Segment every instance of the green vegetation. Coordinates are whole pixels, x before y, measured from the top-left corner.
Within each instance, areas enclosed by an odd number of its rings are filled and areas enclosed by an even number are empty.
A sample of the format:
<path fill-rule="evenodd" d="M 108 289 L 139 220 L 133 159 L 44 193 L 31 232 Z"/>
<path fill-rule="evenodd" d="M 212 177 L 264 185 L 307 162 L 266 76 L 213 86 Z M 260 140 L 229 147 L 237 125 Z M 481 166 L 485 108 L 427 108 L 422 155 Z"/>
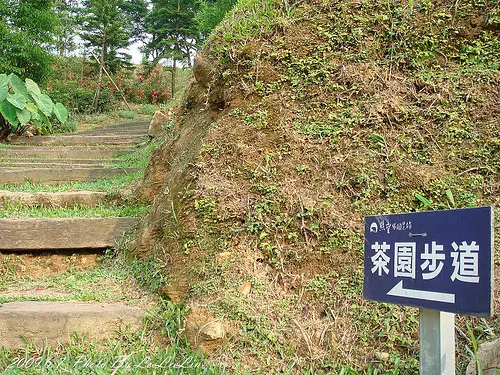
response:
<path fill-rule="evenodd" d="M 20 205 L 14 205 L 4 204 L 0 209 L 0 218 L 19 218 L 23 217 L 32 218 L 54 218 L 58 217 L 62 218 L 75 217 L 111 217 L 142 216 L 148 212 L 149 206 L 133 205 L 128 202 L 119 205 L 115 204 L 107 204 L 103 202 L 95 207 L 73 206 L 69 208 L 47 208 L 43 206 L 28 207 Z"/>
<path fill-rule="evenodd" d="M 200 8 L 195 18 L 199 26 L 200 31 L 204 34 L 208 36 L 216 27 L 223 19 L 227 12 L 228 12 L 233 8 L 237 1 L 235 0 L 199 0 Z"/>
<path fill-rule="evenodd" d="M 498 30 L 488 24 L 498 13 L 499 2 L 468 1 L 400 2 L 263 1 L 241 0 L 208 41 L 202 55 L 212 75 L 188 93 L 178 141 L 169 144 L 169 151 L 193 146 L 192 132 L 201 137 L 201 155 L 187 162 L 195 165 L 183 172 L 190 177 L 181 182 L 167 178 L 170 194 L 158 196 L 148 219 L 163 230 L 158 249 L 169 248 L 167 277 L 189 281 L 184 299 L 189 307 L 207 306 L 215 318 L 227 323 L 229 339 L 213 355 L 239 372 L 238 363 L 256 372 L 265 368 L 266 373 L 418 373 L 418 318 L 414 309 L 370 303 L 362 299 L 363 219 L 365 215 L 492 205 L 498 211 L 499 160 L 498 96 L 500 49 Z M 487 322 L 490 331 L 480 328 L 486 324 L 478 318 L 463 317 L 456 323 L 460 333 L 469 323 L 480 342 L 497 338 L 500 328 L 498 316 Z M 472 346 L 469 338 L 458 336 L 457 372 L 462 374 L 470 359 L 465 348 Z M 206 122 L 198 126 L 199 112 L 208 113 Z M 167 154 L 164 163 L 172 163 L 178 155 Z M 167 208 L 170 215 L 155 215 L 155 211 Z M 500 250 L 497 243 L 495 250 L 497 264 Z"/>
<path fill-rule="evenodd" d="M 51 56 L 43 46 L 50 42 L 57 23 L 57 18 L 52 6 L 52 0 L 31 1 L 27 0 L 5 0 L 0 3 L 0 33 L 2 37 L 0 41 L 0 73 L 14 74 L 40 82 L 44 80 L 50 70 Z"/>
<path fill-rule="evenodd" d="M 0 272 L 1 276 L 0 291 L 14 287 L 20 293 L 34 289 L 47 291 L 46 296 L 36 299 L 47 301 L 69 301 L 74 300 L 87 301 L 114 302 L 125 301 L 130 304 L 151 306 L 142 331 L 134 333 L 125 331 L 120 333 L 117 339 L 99 343 L 90 341 L 82 337 L 72 337 L 69 344 L 52 347 L 40 348 L 30 344 L 23 350 L 1 349 L 0 354 L 0 370 L 4 374 L 59 374 L 67 371 L 73 374 L 87 374 L 91 371 L 96 373 L 135 374 L 153 373 L 170 374 L 211 374 L 216 375 L 225 373 L 220 367 L 206 362 L 201 354 L 186 349 L 178 335 L 182 328 L 182 317 L 185 313 L 182 308 L 163 300 L 159 300 L 148 293 L 157 291 L 164 282 L 158 274 L 159 265 L 155 259 L 127 261 L 122 257 L 107 253 L 98 260 L 98 264 L 91 269 L 81 270 L 70 268 L 67 272 L 50 277 L 39 279 L 23 276 L 16 266 L 16 256 L 12 255 L 2 258 Z M 23 300 L 22 298 L 0 297 L 0 303 Z"/>
<path fill-rule="evenodd" d="M 363 216 L 375 214 L 493 205 L 495 209 L 495 233 L 498 238 L 500 156 L 498 99 L 500 50 L 498 1 L 468 0 L 334 2 L 330 1 L 240 0 L 231 11 L 233 0 L 154 0 L 147 16 L 140 0 L 108 2 L 88 1 L 57 9 L 71 19 L 84 3 L 92 17 L 109 15 L 87 35 L 101 37 L 105 21 L 118 31 L 109 47 L 90 40 L 100 57 L 98 66 L 86 58 L 60 57 L 46 92 L 77 113 L 97 111 L 89 128 L 107 117 L 100 112 L 114 109 L 114 118 L 136 118 L 169 106 L 179 87 L 179 62 L 189 67 L 194 53 L 225 13 L 229 15 L 209 38 L 203 53 L 210 82 L 193 83 L 176 112 L 175 129 L 151 164 L 152 185 L 165 181 L 159 188 L 146 223 L 145 240 L 152 257 L 134 261 L 132 249 L 123 244 L 124 260 L 108 257 L 91 271 L 72 270 L 40 280 L 24 276 L 12 258 L 3 260 L 0 287 L 61 289 L 64 295 L 40 299 L 125 300 L 140 304 L 143 293 L 152 293 L 155 306 L 144 331 L 138 334 L 124 333 L 118 340 L 97 344 L 76 339 L 69 345 L 45 349 L 30 347 L 23 351 L 0 351 L 0 368 L 7 373 L 87 373 L 89 368 L 102 373 L 150 373 L 161 364 L 163 373 L 210 374 L 416 374 L 418 370 L 418 315 L 415 309 L 369 302 L 362 299 L 363 271 Z M 120 158 L 119 166 L 141 168 L 136 174 L 93 182 L 46 186 L 28 184 L 4 189 L 29 191 L 102 190 L 109 192 L 132 187 L 144 174 L 155 143 Z M 500 317 L 489 320 L 466 317 L 457 318 L 457 372 L 462 374 L 469 360 L 477 360 L 478 344 L 500 336 Z M 228 335 L 210 353 L 214 364 L 185 348 L 200 344 L 187 339 L 182 323 L 188 313 L 202 311 L 225 326 Z M 150 208 L 148 204 L 108 205 L 89 208 L 60 209 L 3 207 L 2 216 L 77 216 L 140 215 Z M 143 65 L 131 69 L 117 55 L 117 49 L 139 36 L 143 25 L 152 36 Z M 106 66 L 125 98 L 142 106 L 126 110 L 116 104 L 123 99 L 102 71 Z M 64 54 L 71 32 L 64 38 L 52 47 Z M 135 36 L 124 26 L 126 18 L 140 32 Z M 118 286 L 140 285 L 138 294 Z M 500 265 L 500 246 L 495 246 L 495 266 Z M 169 68 L 156 65 L 162 59 L 169 59 Z M 178 306 L 162 299 L 183 300 Z M 151 243 L 151 231 L 161 237 Z M 111 8 L 95 12 L 97 5 Z M 36 359 L 28 366 L 25 359 Z"/>
<path fill-rule="evenodd" d="M 125 374 L 140 375 L 147 373 L 155 373 L 167 375 L 220 375 L 226 372 L 214 365 L 208 364 L 200 354 L 187 351 L 177 344 L 160 348 L 148 342 L 143 341 L 149 333 L 145 331 L 144 336 L 134 335 L 123 333 L 123 337 L 118 341 L 111 341 L 99 346 L 95 343 L 89 342 L 81 338 L 74 338 L 68 347 L 42 349 L 32 346 L 20 352 L 12 352 L 4 350 L 0 353 L 0 367 L 5 375 L 24 374 L 28 375 L 43 374 L 57 374 L 68 372 L 81 375 L 88 374 L 90 370 L 94 373 L 105 374 L 111 373 L 119 375 Z"/>
<path fill-rule="evenodd" d="M 37 84 L 28 77 L 24 83 L 16 74 L 0 74 L 0 135 L 5 136 L 17 130 L 19 126 L 25 126 L 32 123 L 37 129 L 46 134 L 52 130 L 52 124 L 49 118 L 54 117 L 62 124 L 66 123 L 68 119 L 68 112 L 64 105 L 60 103 L 53 103 L 52 99 L 47 95 L 42 93 Z"/>
<path fill-rule="evenodd" d="M 74 190 L 101 191 L 111 194 L 115 193 L 122 189 L 133 189 L 139 181 L 143 179 L 149 160 L 154 149 L 159 145 L 161 141 L 147 143 L 144 147 L 137 148 L 133 153 L 120 155 L 116 159 L 116 166 L 122 168 L 137 168 L 137 171 L 126 175 L 113 177 L 114 178 L 101 179 L 89 182 L 71 182 L 54 185 L 46 185 L 38 183 L 27 182 L 21 185 L 14 185 L 6 184 L 0 185 L 0 190 L 35 192 L 45 191 L 48 192 L 53 192 Z"/>

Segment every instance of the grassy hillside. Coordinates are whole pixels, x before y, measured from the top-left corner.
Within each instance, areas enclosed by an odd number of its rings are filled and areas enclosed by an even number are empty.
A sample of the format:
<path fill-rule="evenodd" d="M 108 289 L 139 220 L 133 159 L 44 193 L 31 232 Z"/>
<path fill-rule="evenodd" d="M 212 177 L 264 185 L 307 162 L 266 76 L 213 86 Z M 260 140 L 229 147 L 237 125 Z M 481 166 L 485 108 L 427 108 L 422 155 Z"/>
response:
<path fill-rule="evenodd" d="M 499 236 L 500 184 L 500 2 L 481 0 L 345 1 L 241 0 L 208 42 L 196 61 L 194 77 L 179 107 L 173 133 L 153 155 L 141 193 L 154 203 L 137 246 L 141 255 L 152 254 L 164 261 L 168 282 L 163 292 L 175 302 L 183 301 L 192 311 L 186 322 L 186 333 L 193 346 L 201 345 L 215 359 L 231 367 L 273 373 L 338 373 L 345 365 L 358 369 L 367 366 L 418 373 L 418 310 L 363 301 L 363 219 L 364 215 L 490 205 L 496 207 L 495 230 Z M 458 373 L 463 372 L 469 359 L 464 346 L 472 346 L 469 331 L 481 341 L 500 335 L 500 317 L 497 313 L 492 320 L 458 317 Z M 225 334 L 201 338 L 203 327 L 216 321 Z M 499 286 L 500 248 L 495 246 L 495 283 Z M 192 326 L 200 328 L 192 335 Z"/>

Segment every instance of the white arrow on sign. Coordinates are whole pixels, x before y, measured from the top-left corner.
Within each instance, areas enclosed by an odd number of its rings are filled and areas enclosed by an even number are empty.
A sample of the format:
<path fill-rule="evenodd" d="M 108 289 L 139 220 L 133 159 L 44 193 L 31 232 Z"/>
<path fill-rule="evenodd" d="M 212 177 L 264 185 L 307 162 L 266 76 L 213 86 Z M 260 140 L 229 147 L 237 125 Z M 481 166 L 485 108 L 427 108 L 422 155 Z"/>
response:
<path fill-rule="evenodd" d="M 403 297 L 424 300 L 440 302 L 449 303 L 455 303 L 455 295 L 453 294 L 427 291 L 408 289 L 403 289 L 403 281 L 401 280 L 398 284 L 393 287 L 387 294 L 387 295 Z"/>

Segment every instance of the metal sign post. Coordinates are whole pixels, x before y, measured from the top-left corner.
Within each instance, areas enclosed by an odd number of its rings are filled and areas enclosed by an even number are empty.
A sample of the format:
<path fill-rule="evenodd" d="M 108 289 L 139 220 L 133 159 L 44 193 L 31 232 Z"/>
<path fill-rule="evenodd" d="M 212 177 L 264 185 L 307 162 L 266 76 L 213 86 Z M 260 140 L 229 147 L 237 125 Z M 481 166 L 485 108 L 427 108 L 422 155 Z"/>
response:
<path fill-rule="evenodd" d="M 426 309 L 420 309 L 420 324 L 419 328 L 420 334 L 420 375 L 455 375 L 455 330 L 454 326 L 455 318 L 455 314 Z"/>
<path fill-rule="evenodd" d="M 365 222 L 364 298 L 369 300 L 418 307 L 420 311 L 421 375 L 455 374 L 454 313 L 482 316 L 493 316 L 493 211 L 491 207 L 476 208 L 389 215 L 367 216 Z"/>

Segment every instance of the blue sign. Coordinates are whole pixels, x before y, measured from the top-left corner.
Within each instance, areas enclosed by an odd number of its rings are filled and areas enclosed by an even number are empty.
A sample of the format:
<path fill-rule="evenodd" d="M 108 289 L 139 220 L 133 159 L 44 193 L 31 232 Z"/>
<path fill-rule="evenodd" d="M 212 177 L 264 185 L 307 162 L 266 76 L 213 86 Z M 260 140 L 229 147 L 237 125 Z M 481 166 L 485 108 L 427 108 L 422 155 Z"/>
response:
<path fill-rule="evenodd" d="M 476 208 L 389 215 L 369 216 L 365 218 L 364 295 L 364 299 L 470 315 L 492 316 L 493 310 L 492 294 L 493 274 L 493 215 L 491 206 Z"/>

